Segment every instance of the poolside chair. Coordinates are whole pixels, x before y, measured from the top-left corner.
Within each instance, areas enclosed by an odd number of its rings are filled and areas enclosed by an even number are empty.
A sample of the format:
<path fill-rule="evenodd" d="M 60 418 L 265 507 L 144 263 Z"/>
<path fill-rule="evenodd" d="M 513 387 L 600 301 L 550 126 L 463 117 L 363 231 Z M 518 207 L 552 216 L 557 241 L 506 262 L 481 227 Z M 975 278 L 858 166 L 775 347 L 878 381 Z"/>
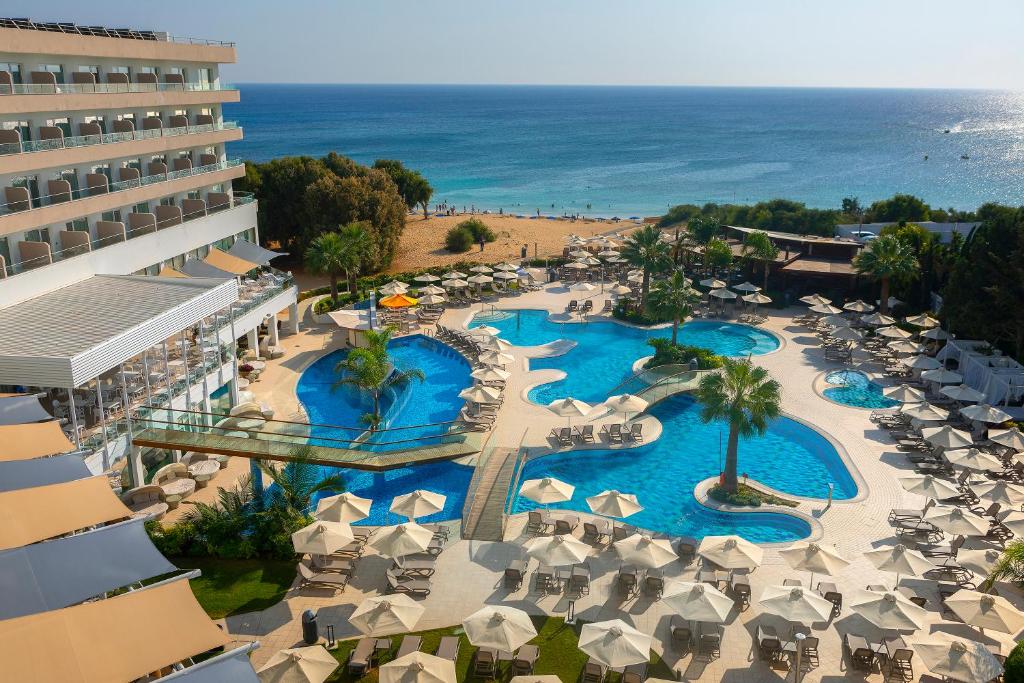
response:
<path fill-rule="evenodd" d="M 443 636 L 435 653 L 435 656 L 455 662 L 458 658 L 460 639 L 456 636 Z"/>
<path fill-rule="evenodd" d="M 422 639 L 420 636 L 406 635 L 403 639 L 395 656 L 395 660 L 418 651 L 422 648 Z"/>
<path fill-rule="evenodd" d="M 335 558 L 330 556 L 318 555 L 311 555 L 308 566 L 313 571 L 319 573 L 333 573 L 351 575 L 354 573 L 354 565 L 352 561 L 348 559 Z"/>
<path fill-rule="evenodd" d="M 660 600 L 664 592 L 664 578 L 658 570 L 651 569 L 647 571 L 643 581 L 643 590 L 644 594 L 656 600 Z"/>
<path fill-rule="evenodd" d="M 626 597 L 631 597 L 638 592 L 638 572 L 636 567 L 631 565 L 622 565 L 619 570 L 615 578 L 616 585 L 620 593 Z"/>
<path fill-rule="evenodd" d="M 588 595 L 589 593 L 591 577 L 591 571 L 588 564 L 584 563 L 573 566 L 570 572 L 568 584 L 569 591 L 581 596 Z"/>
<path fill-rule="evenodd" d="M 791 658 L 795 662 L 798 644 L 801 649 L 801 670 L 809 670 L 818 666 L 819 662 L 819 655 L 818 651 L 819 639 L 815 636 L 807 636 L 801 641 L 791 641 L 786 643 L 783 647 L 782 654 Z"/>
<path fill-rule="evenodd" d="M 572 299 L 569 303 L 566 310 L 569 312 L 575 312 L 579 310 L 578 300 Z"/>
<path fill-rule="evenodd" d="M 782 643 L 774 627 L 766 625 L 759 624 L 757 628 L 757 640 L 759 656 L 763 660 L 770 662 L 775 662 L 782 656 Z"/>
<path fill-rule="evenodd" d="M 924 515 L 935 503 L 933 499 L 929 499 L 922 509 L 892 509 L 889 514 L 888 520 L 891 524 L 897 520 L 922 519 Z"/>
<path fill-rule="evenodd" d="M 563 535 L 572 533 L 579 524 L 579 517 L 572 515 L 564 515 L 559 517 L 554 517 L 555 529 L 555 534 Z"/>
<path fill-rule="evenodd" d="M 533 510 L 528 512 L 528 520 L 526 530 L 531 533 L 540 534 L 547 534 L 554 526 L 554 520 L 548 512 L 543 510 Z"/>
<path fill-rule="evenodd" d="M 612 537 L 613 541 L 619 541 L 637 533 L 637 528 L 634 526 L 626 524 L 614 524 L 612 530 Z"/>
<path fill-rule="evenodd" d="M 429 579 L 413 578 L 405 577 L 389 569 L 386 573 L 388 584 L 386 588 L 386 593 L 402 593 L 414 596 L 425 597 L 431 593 L 431 583 Z"/>
<path fill-rule="evenodd" d="M 610 443 L 616 443 L 620 444 L 623 442 L 622 425 L 617 423 L 613 424 L 607 424 L 603 425 L 600 431 L 601 433 L 606 434 Z"/>
<path fill-rule="evenodd" d="M 628 437 L 633 441 L 639 443 L 645 441 L 642 433 L 643 425 L 642 423 L 635 423 L 630 426 L 630 429 L 628 433 Z"/>
<path fill-rule="evenodd" d="M 504 584 L 506 588 L 513 590 L 517 590 L 522 586 L 525 576 L 527 566 L 527 562 L 523 560 L 512 560 L 506 568 L 504 572 Z"/>
<path fill-rule="evenodd" d="M 347 668 L 350 675 L 355 676 L 362 676 L 366 674 L 372 666 L 376 652 L 376 639 L 372 638 L 361 638 L 354 649 L 350 653 L 347 663 Z"/>
<path fill-rule="evenodd" d="M 344 592 L 348 581 L 351 575 L 334 572 L 319 572 L 315 570 L 303 560 L 297 564 L 297 570 L 300 576 L 300 587 L 313 587 L 328 588 L 338 592 Z"/>
<path fill-rule="evenodd" d="M 848 633 L 843 635 L 843 645 L 845 650 L 849 653 L 852 667 L 859 670 L 870 672 L 874 667 L 875 653 L 867 639 L 860 635 Z"/>
<path fill-rule="evenodd" d="M 589 299 L 585 301 L 581 312 L 585 314 L 590 312 L 594 309 L 594 305 L 592 300 Z"/>
<path fill-rule="evenodd" d="M 434 574 L 436 570 L 436 557 L 426 554 L 410 555 L 397 558 L 393 561 L 391 569 L 394 574 L 400 578 L 428 578 Z"/>
<path fill-rule="evenodd" d="M 606 299 L 602 308 L 601 313 L 613 313 L 613 304 L 611 299 Z"/>
<path fill-rule="evenodd" d="M 691 537 L 683 536 L 678 539 L 675 545 L 677 554 L 683 562 L 688 564 L 695 559 L 698 545 L 697 541 Z"/>
<path fill-rule="evenodd" d="M 494 678 L 496 673 L 496 654 L 494 650 L 487 648 L 478 648 L 473 657 L 473 677 Z"/>
<path fill-rule="evenodd" d="M 698 654 L 706 657 L 710 660 L 714 659 L 720 656 L 721 652 L 722 630 L 720 625 L 713 625 L 714 633 L 701 633 L 698 640 Z"/>
<path fill-rule="evenodd" d="M 596 661 L 592 658 L 589 658 L 580 674 L 579 683 L 602 683 L 607 675 L 608 671 L 606 666 Z"/>
<path fill-rule="evenodd" d="M 576 435 L 581 443 L 594 443 L 595 441 L 592 424 L 582 425 L 575 428 Z"/>
<path fill-rule="evenodd" d="M 550 566 L 540 565 L 535 573 L 537 590 L 547 593 L 552 592 L 552 589 L 558 589 L 559 585 L 555 578 L 554 570 Z"/>
<path fill-rule="evenodd" d="M 693 634 L 688 621 L 679 615 L 672 615 L 670 623 L 670 630 L 672 647 L 677 651 L 682 652 L 688 651 L 691 647 Z"/>
<path fill-rule="evenodd" d="M 539 658 L 539 649 L 536 645 L 528 644 L 524 644 L 519 648 L 514 657 L 512 663 L 512 670 L 513 676 L 520 675 L 528 675 L 533 673 L 536 663 Z"/>
<path fill-rule="evenodd" d="M 621 683 L 643 683 L 647 680 L 648 668 L 647 663 L 640 663 L 631 665 L 624 668 L 620 678 Z"/>
<path fill-rule="evenodd" d="M 554 437 L 559 446 L 572 446 L 572 433 L 570 427 L 564 427 L 562 428 L 553 428 L 550 435 Z"/>
<path fill-rule="evenodd" d="M 843 596 L 834 583 L 828 582 L 819 582 L 817 592 L 825 599 L 833 603 L 832 617 L 838 616 L 841 612 L 843 603 Z"/>
<path fill-rule="evenodd" d="M 729 586 L 735 602 L 739 606 L 741 610 L 749 606 L 751 598 L 751 588 L 749 576 L 744 574 L 734 574 L 729 578 Z"/>
<path fill-rule="evenodd" d="M 599 544 L 604 539 L 610 537 L 611 533 L 609 520 L 599 520 L 594 522 L 584 522 L 583 525 L 584 532 L 582 538 L 584 540 L 591 539 Z"/>
<path fill-rule="evenodd" d="M 913 654 L 913 650 L 906 648 L 898 648 L 890 655 L 888 666 L 889 670 L 887 680 L 897 676 L 904 681 L 912 681 L 914 677 L 912 662 Z"/>

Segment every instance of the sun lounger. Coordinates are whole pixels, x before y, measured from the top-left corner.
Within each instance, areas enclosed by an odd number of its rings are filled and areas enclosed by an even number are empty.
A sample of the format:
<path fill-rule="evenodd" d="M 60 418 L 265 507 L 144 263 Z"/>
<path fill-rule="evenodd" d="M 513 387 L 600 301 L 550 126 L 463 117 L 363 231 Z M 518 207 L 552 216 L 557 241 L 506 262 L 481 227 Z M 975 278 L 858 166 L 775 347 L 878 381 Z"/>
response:
<path fill-rule="evenodd" d="M 834 583 L 826 582 L 819 582 L 817 592 L 825 599 L 833 603 L 833 608 L 832 617 L 837 616 L 841 613 L 843 601 L 843 596 Z"/>
<path fill-rule="evenodd" d="M 606 666 L 589 657 L 580 675 L 580 683 L 602 683 L 607 675 L 608 671 Z"/>
<path fill-rule="evenodd" d="M 528 644 L 524 644 L 518 650 L 512 660 L 512 676 L 532 674 L 537 661 L 539 658 L 539 649 L 536 645 Z"/>
<path fill-rule="evenodd" d="M 643 442 L 644 438 L 642 433 L 643 425 L 642 423 L 635 423 L 631 425 L 628 433 L 628 437 L 635 442 Z"/>
<path fill-rule="evenodd" d="M 396 573 L 391 570 L 387 570 L 387 577 L 388 585 L 386 591 L 387 593 L 402 593 L 417 596 L 426 596 L 430 594 L 431 590 L 431 583 L 429 579 L 409 578 Z"/>
<path fill-rule="evenodd" d="M 404 578 L 428 578 L 434 574 L 436 566 L 436 557 L 428 557 L 416 558 L 412 556 L 406 556 L 394 560 L 392 568 L 397 575 Z"/>
<path fill-rule="evenodd" d="M 345 574 L 350 575 L 354 573 L 354 565 L 350 560 L 334 558 L 335 557 L 320 555 L 311 555 L 309 565 L 311 569 L 317 572 Z"/>
<path fill-rule="evenodd" d="M 296 566 L 301 578 L 301 585 L 314 587 L 329 588 L 334 590 L 343 592 L 350 577 L 350 574 L 343 574 L 335 572 L 321 572 L 317 571 L 304 561 L 302 561 Z"/>
<path fill-rule="evenodd" d="M 422 646 L 422 639 L 420 636 L 406 635 L 403 639 L 395 656 L 395 660 L 412 653 L 418 652 Z"/>
<path fill-rule="evenodd" d="M 635 566 L 629 565 L 624 565 L 620 567 L 615 579 L 616 586 L 620 594 L 626 597 L 631 597 L 638 592 L 638 572 Z"/>
<path fill-rule="evenodd" d="M 583 522 L 584 529 L 583 540 L 590 539 L 599 543 L 604 539 L 611 536 L 611 530 L 609 521 L 605 520 L 600 520 L 593 522 Z"/>
<path fill-rule="evenodd" d="M 808 635 L 801 641 L 790 641 L 785 644 L 782 649 L 782 656 L 789 656 L 795 665 L 797 652 L 797 648 L 800 647 L 801 655 L 801 670 L 808 670 L 817 667 L 819 662 L 819 656 L 818 649 L 819 641 L 818 637 Z"/>
<path fill-rule="evenodd" d="M 473 657 L 473 676 L 483 678 L 495 678 L 497 670 L 497 655 L 496 651 L 490 648 L 478 648 Z"/>
<path fill-rule="evenodd" d="M 589 564 L 583 563 L 572 567 L 569 577 L 568 588 L 570 592 L 581 596 L 589 594 L 591 575 Z"/>
<path fill-rule="evenodd" d="M 595 441 L 592 424 L 575 427 L 576 436 L 581 443 L 594 443 Z"/>
<path fill-rule="evenodd" d="M 849 653 L 851 660 L 851 664 L 853 668 L 869 672 L 874 668 L 875 652 L 870 643 L 863 636 L 849 633 L 843 635 L 843 641 L 844 649 Z"/>
<path fill-rule="evenodd" d="M 678 615 L 672 615 L 670 623 L 671 642 L 674 650 L 681 652 L 685 652 L 690 649 L 692 642 L 692 631 L 688 622 L 682 617 Z"/>
<path fill-rule="evenodd" d="M 620 678 L 621 683 L 642 683 L 647 680 L 648 667 L 646 663 L 640 663 L 631 665 L 624 668 Z"/>
<path fill-rule="evenodd" d="M 554 520 L 547 511 L 539 510 L 528 511 L 528 516 L 527 531 L 532 533 L 541 534 L 546 534 L 554 527 Z"/>
<path fill-rule="evenodd" d="M 742 609 L 749 606 L 751 598 L 751 588 L 749 576 L 742 574 L 733 574 L 729 580 L 729 587 L 734 599 L 737 604 Z"/>
<path fill-rule="evenodd" d="M 622 443 L 623 439 L 621 424 L 615 423 L 617 424 L 604 424 L 599 433 L 606 434 L 610 443 Z"/>
<path fill-rule="evenodd" d="M 459 647 L 460 641 L 458 637 L 454 636 L 443 636 L 435 653 L 437 657 L 455 662 L 458 657 Z"/>
<path fill-rule="evenodd" d="M 506 568 L 504 572 L 504 584 L 506 588 L 516 590 L 521 587 L 524 580 L 527 566 L 527 562 L 523 560 L 512 560 Z"/>
<path fill-rule="evenodd" d="M 553 428 L 550 435 L 554 437 L 559 446 L 572 446 L 572 433 L 570 427 L 565 427 L 563 428 Z"/>
<path fill-rule="evenodd" d="M 686 563 L 692 562 L 695 559 L 698 545 L 697 541 L 690 537 L 683 536 L 678 538 L 675 544 L 677 554 L 682 561 Z"/>
<path fill-rule="evenodd" d="M 554 517 L 555 529 L 555 534 L 571 534 L 579 524 L 579 517 L 572 515 L 563 515 L 558 517 Z"/>
<path fill-rule="evenodd" d="M 766 661 L 773 662 L 778 660 L 782 654 L 782 643 L 774 627 L 766 625 L 759 624 L 757 628 L 757 636 L 758 650 L 760 658 Z"/>
<path fill-rule="evenodd" d="M 710 660 L 718 657 L 721 653 L 722 631 L 721 626 L 717 625 L 712 625 L 713 633 L 701 633 L 698 639 L 698 654 L 705 656 Z"/>
<path fill-rule="evenodd" d="M 634 526 L 626 524 L 614 524 L 612 530 L 612 537 L 613 541 L 619 541 L 637 533 L 637 528 Z"/>
<path fill-rule="evenodd" d="M 660 600 L 664 592 L 665 585 L 663 577 L 659 570 L 651 569 L 647 571 L 643 581 L 643 590 L 644 594 L 656 600 Z"/>
<path fill-rule="evenodd" d="M 347 666 L 349 674 L 353 676 L 361 676 L 368 672 L 372 666 L 376 652 L 376 639 L 372 638 L 363 638 L 358 641 L 356 646 L 349 655 Z"/>

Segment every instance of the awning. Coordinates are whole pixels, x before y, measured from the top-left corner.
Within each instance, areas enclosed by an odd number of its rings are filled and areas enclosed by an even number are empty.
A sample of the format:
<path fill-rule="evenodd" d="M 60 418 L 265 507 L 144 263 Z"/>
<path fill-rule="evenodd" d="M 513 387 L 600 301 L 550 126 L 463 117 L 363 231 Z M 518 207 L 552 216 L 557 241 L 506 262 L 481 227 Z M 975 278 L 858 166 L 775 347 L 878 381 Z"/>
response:
<path fill-rule="evenodd" d="M 343 329 L 356 330 L 368 330 L 372 329 L 369 311 L 345 309 L 343 310 L 329 312 L 328 315 L 337 325 Z"/>
<path fill-rule="evenodd" d="M 270 260 L 287 254 L 266 249 L 259 245 L 244 239 L 237 239 L 227 251 L 229 255 L 264 266 L 269 264 Z"/>
<path fill-rule="evenodd" d="M 131 512 L 115 495 L 110 487 L 106 477 L 100 476 L 65 483 L 6 492 L 0 495 L 0 550 L 19 547 L 96 525 L 124 519 L 131 516 Z"/>
<path fill-rule="evenodd" d="M 53 416 L 45 410 L 39 402 L 39 398 L 34 394 L 19 394 L 11 396 L 0 396 L 0 425 L 13 425 L 52 420 Z"/>
<path fill-rule="evenodd" d="M 0 621 L 0 656 L 6 681 L 61 681 L 65 683 L 96 683 L 112 681 L 129 681 L 228 643 L 228 638 L 208 617 L 195 600 L 187 581 L 180 580 L 159 586 L 49 612 Z"/>
<path fill-rule="evenodd" d="M 61 609 L 88 599 L 144 580 L 176 571 L 176 567 L 160 554 L 148 537 L 142 519 L 135 520 L 48 542 L 0 552 L 0 593 L 6 597 L 0 602 L 0 620 Z"/>
<path fill-rule="evenodd" d="M 27 460 L 0 462 L 0 493 L 22 489 L 68 482 L 93 476 L 80 455 L 74 454 Z"/>
<path fill-rule="evenodd" d="M 194 665 L 165 677 L 161 681 L 180 681 L 184 683 L 261 683 L 253 668 L 248 655 L 253 646 L 247 645 Z"/>
<path fill-rule="evenodd" d="M 189 277 L 189 276 L 171 267 L 163 266 L 158 273 L 157 277 L 185 278 Z"/>
<path fill-rule="evenodd" d="M 217 248 L 212 248 L 204 261 L 208 264 L 214 267 L 231 273 L 235 275 L 243 275 L 260 267 L 260 264 L 232 255 Z"/>
<path fill-rule="evenodd" d="M 225 279 L 235 280 L 235 274 L 216 267 L 202 260 L 194 259 L 189 259 L 178 269 L 188 277 L 202 278 Z"/>
<path fill-rule="evenodd" d="M 0 462 L 4 462 L 33 459 L 73 451 L 76 447 L 68 440 L 57 421 L 52 420 L 47 422 L 12 425 L 0 425 L 0 442 L 3 446 L 0 450 Z"/>

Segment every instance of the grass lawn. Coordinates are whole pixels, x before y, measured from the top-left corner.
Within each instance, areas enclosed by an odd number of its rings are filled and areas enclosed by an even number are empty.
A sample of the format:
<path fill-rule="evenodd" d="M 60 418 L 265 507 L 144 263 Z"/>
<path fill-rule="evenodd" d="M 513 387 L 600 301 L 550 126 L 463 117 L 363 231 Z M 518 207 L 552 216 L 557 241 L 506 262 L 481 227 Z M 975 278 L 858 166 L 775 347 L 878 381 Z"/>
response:
<path fill-rule="evenodd" d="M 294 579 L 296 571 L 294 561 L 256 559 L 250 560 L 225 560 L 213 558 L 170 558 L 175 565 L 184 569 L 201 569 L 202 576 L 189 582 L 199 602 L 211 618 L 218 618 L 267 608 L 281 600 Z"/>
<path fill-rule="evenodd" d="M 566 626 L 561 618 L 533 617 L 538 634 L 531 642 L 540 648 L 540 656 L 534 671 L 539 675 L 556 675 L 563 681 L 570 683 L 578 680 L 581 671 L 588 657 L 577 649 L 579 626 Z M 470 669 L 474 648 L 463 635 L 460 626 L 414 633 L 423 637 L 422 652 L 434 653 L 442 636 L 456 635 L 460 637 L 459 657 L 455 667 L 458 681 L 471 681 Z M 342 641 L 333 654 L 342 665 L 328 680 L 334 682 L 345 682 L 359 680 L 372 683 L 378 680 L 377 667 L 360 680 L 350 676 L 344 666 L 351 651 L 355 647 L 357 640 Z M 652 654 L 648 675 L 655 678 L 674 679 L 674 674 L 658 655 Z M 383 653 L 380 663 L 390 662 L 403 636 L 394 636 L 392 640 L 394 647 L 391 653 Z"/>

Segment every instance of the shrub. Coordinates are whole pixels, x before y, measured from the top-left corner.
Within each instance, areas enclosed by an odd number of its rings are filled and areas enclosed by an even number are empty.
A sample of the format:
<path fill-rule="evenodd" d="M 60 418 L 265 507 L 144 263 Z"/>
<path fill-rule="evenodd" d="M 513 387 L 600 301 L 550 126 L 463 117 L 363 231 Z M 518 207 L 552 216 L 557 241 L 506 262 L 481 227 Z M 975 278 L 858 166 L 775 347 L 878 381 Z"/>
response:
<path fill-rule="evenodd" d="M 1024 683 L 1024 640 L 1016 645 L 1007 658 L 1005 664 L 1005 670 L 1004 679 L 1006 683 Z"/>
<path fill-rule="evenodd" d="M 642 312 L 632 306 L 628 302 L 620 301 L 613 309 L 613 317 L 620 320 L 634 324 L 646 326 L 668 322 L 670 321 L 666 318 L 658 315 L 652 310 Z"/>
<path fill-rule="evenodd" d="M 648 340 L 648 344 L 654 348 L 655 354 L 644 367 L 650 368 L 672 364 L 687 364 L 693 359 L 697 359 L 699 370 L 720 368 L 723 364 L 722 357 L 706 348 L 679 344 L 672 344 L 671 340 L 666 338 L 654 338 Z"/>
<path fill-rule="evenodd" d="M 472 232 L 464 227 L 460 224 L 453 227 L 447 232 L 445 239 L 445 246 L 448 251 L 455 253 L 460 253 L 468 251 L 475 242 Z"/>
<path fill-rule="evenodd" d="M 145 528 L 158 551 L 165 556 L 181 556 L 202 554 L 201 549 L 197 547 L 195 542 L 196 530 L 193 524 L 184 521 L 165 527 L 159 521 L 152 520 L 145 522 Z"/>
<path fill-rule="evenodd" d="M 322 299 L 315 304 L 313 308 L 313 312 L 318 315 L 322 315 L 342 308 L 361 299 L 358 292 L 354 295 L 344 292 L 339 294 L 338 299 L 333 299 L 329 297 Z"/>
<path fill-rule="evenodd" d="M 474 243 L 478 243 L 482 239 L 486 242 L 492 242 L 496 240 L 496 236 L 492 230 L 484 223 L 480 220 L 476 218 L 471 218 L 459 223 L 456 227 L 467 230 L 472 236 Z"/>
<path fill-rule="evenodd" d="M 719 502 L 731 505 L 739 506 L 760 507 L 762 503 L 760 495 L 755 491 L 746 487 L 742 487 L 735 493 L 730 493 L 716 485 L 709 490 L 709 497 Z"/>

